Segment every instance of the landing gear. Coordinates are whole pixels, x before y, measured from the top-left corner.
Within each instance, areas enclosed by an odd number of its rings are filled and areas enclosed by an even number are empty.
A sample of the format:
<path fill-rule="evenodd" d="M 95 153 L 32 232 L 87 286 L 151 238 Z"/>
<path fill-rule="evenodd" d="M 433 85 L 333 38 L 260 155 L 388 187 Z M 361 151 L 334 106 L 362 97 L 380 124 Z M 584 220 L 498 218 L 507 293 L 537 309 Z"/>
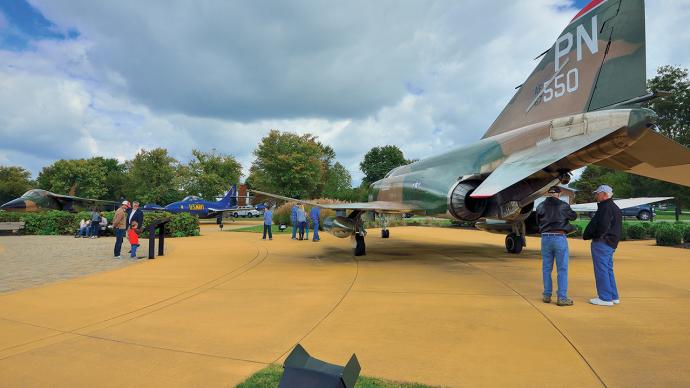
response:
<path fill-rule="evenodd" d="M 524 242 L 523 237 L 518 235 L 514 233 L 511 233 L 506 236 L 505 243 L 506 250 L 510 253 L 515 254 L 520 254 L 524 246 Z"/>
<path fill-rule="evenodd" d="M 387 219 L 386 215 L 380 213 L 379 217 L 382 230 L 381 231 L 381 236 L 384 240 L 385 239 L 389 238 L 390 234 L 389 230 L 387 228 Z"/>
<path fill-rule="evenodd" d="M 363 235 L 355 232 L 354 236 L 353 251 L 354 256 L 362 256 L 366 255 L 366 253 L 365 240 Z"/>

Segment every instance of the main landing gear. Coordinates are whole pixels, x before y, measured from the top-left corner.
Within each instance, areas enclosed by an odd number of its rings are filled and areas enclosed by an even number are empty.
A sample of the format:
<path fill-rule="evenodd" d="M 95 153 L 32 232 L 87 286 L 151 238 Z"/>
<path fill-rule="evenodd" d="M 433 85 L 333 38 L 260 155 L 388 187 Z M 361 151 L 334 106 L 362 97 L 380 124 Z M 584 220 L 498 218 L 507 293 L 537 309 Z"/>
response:
<path fill-rule="evenodd" d="M 506 236 L 505 245 L 507 252 L 515 254 L 519 254 L 522 250 L 524 245 L 523 238 L 514 233 L 511 233 Z"/>
<path fill-rule="evenodd" d="M 363 212 L 359 211 L 354 211 L 347 217 L 352 219 L 354 224 L 354 228 L 351 239 L 352 240 L 353 252 L 354 256 L 362 256 L 366 255 L 365 237 L 367 233 L 364 227 L 364 221 L 362 218 Z"/>
<path fill-rule="evenodd" d="M 380 220 L 381 230 L 381 238 L 386 239 L 390 237 L 390 232 L 387 228 L 387 219 L 386 215 L 382 214 L 379 215 Z"/>
<path fill-rule="evenodd" d="M 526 226 L 524 221 L 514 223 L 512 228 L 513 232 L 507 235 L 505 241 L 505 245 L 507 252 L 514 254 L 520 254 L 526 244 Z"/>

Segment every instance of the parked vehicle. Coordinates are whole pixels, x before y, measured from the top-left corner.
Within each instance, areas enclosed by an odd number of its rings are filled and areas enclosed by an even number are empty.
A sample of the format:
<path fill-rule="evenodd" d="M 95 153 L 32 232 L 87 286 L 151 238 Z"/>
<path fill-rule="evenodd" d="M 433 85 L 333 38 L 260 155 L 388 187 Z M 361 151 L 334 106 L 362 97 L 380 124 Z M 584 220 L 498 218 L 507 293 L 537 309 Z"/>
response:
<path fill-rule="evenodd" d="M 232 217 L 236 218 L 243 217 L 249 218 L 256 217 L 261 217 L 262 213 L 261 211 L 257 210 L 252 206 L 242 206 L 237 209 L 231 213 Z"/>
<path fill-rule="evenodd" d="M 646 205 L 642 205 L 621 209 L 623 217 L 634 217 L 641 221 L 651 221 L 656 215 L 655 209 L 649 204 L 644 204 Z M 589 215 L 591 219 L 594 216 L 595 212 L 590 212 Z"/>

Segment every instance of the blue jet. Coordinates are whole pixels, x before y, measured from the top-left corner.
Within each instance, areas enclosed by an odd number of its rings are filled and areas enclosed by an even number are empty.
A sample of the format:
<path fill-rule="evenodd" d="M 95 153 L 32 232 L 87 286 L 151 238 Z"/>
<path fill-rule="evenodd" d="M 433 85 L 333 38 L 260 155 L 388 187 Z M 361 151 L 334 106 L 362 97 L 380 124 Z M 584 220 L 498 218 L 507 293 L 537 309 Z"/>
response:
<path fill-rule="evenodd" d="M 238 203 L 237 186 L 233 185 L 224 197 L 219 201 L 211 201 L 205 200 L 197 196 L 187 196 L 181 201 L 171 203 L 163 207 L 156 204 L 146 204 L 143 208 L 143 210 L 155 211 L 153 210 L 166 211 L 172 213 L 181 213 L 185 212 L 203 218 L 217 218 L 225 212 L 238 209 Z"/>

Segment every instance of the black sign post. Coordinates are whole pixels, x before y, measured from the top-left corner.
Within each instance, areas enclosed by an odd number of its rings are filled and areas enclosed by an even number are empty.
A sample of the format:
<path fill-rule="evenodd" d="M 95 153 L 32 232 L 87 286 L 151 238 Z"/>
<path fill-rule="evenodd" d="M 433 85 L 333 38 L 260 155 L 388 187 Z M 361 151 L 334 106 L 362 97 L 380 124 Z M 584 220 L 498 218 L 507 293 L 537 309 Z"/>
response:
<path fill-rule="evenodd" d="M 170 218 L 165 218 L 153 221 L 149 226 L 149 252 L 148 259 L 155 259 L 155 243 L 156 229 L 158 232 L 159 237 L 158 252 L 158 256 L 164 256 L 165 227 L 168 222 L 170 222 Z"/>

